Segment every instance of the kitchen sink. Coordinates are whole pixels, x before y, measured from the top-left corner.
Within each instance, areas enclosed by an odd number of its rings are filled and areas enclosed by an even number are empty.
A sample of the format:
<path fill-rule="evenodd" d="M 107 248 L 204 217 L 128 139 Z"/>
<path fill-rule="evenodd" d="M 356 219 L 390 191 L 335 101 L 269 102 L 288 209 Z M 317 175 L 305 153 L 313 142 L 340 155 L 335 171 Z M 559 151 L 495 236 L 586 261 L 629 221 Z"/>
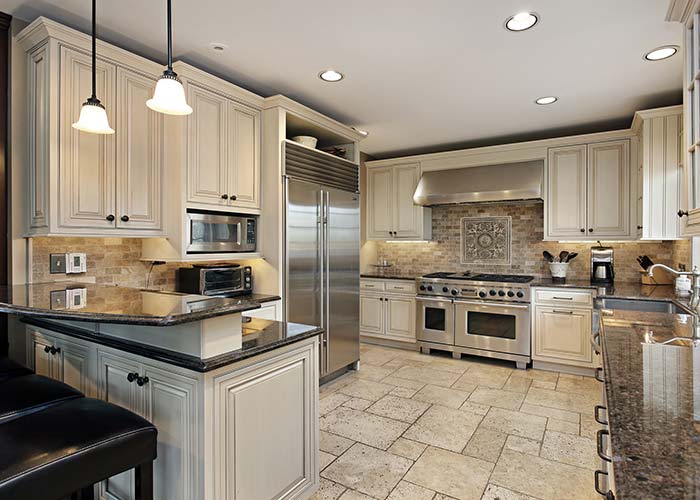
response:
<path fill-rule="evenodd" d="M 597 298 L 597 307 L 600 309 L 625 310 L 630 310 L 644 312 L 653 312 L 675 314 L 691 314 L 688 310 L 672 302 L 656 300 L 640 300 L 612 298 Z"/>

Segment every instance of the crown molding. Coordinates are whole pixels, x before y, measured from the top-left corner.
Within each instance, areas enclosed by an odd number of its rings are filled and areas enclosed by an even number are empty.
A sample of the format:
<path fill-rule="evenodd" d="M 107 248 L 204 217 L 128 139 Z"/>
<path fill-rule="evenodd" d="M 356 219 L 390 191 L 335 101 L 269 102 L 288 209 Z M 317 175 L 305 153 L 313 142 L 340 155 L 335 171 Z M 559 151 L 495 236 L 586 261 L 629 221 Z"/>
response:
<path fill-rule="evenodd" d="M 700 10 L 700 0 L 670 0 L 666 15 L 665 20 L 671 22 L 678 22 L 683 24 L 687 24 L 692 15 Z"/>

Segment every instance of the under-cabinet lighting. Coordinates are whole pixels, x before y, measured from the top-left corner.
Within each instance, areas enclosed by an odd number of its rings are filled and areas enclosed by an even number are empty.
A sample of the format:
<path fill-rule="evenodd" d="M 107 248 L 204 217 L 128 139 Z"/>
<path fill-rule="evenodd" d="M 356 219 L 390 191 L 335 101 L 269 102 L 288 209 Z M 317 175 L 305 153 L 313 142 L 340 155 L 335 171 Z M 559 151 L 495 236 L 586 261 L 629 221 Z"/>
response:
<path fill-rule="evenodd" d="M 389 243 L 394 243 L 398 244 L 399 243 L 432 243 L 432 241 L 430 240 L 387 240 L 384 242 Z"/>

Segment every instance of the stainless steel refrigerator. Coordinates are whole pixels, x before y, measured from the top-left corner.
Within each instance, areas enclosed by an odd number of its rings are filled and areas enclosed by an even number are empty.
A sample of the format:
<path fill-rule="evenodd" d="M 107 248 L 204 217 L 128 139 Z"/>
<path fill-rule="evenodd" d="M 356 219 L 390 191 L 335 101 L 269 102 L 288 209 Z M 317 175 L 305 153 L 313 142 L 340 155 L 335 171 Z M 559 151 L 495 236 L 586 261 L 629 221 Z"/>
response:
<path fill-rule="evenodd" d="M 306 175 L 306 181 L 286 176 L 285 181 L 286 213 L 285 247 L 286 251 L 285 296 L 285 316 L 287 321 L 323 326 L 325 332 L 320 344 L 320 377 L 331 374 L 359 362 L 359 239 L 360 225 L 359 194 L 355 191 L 344 190 L 308 180 L 314 177 Z"/>

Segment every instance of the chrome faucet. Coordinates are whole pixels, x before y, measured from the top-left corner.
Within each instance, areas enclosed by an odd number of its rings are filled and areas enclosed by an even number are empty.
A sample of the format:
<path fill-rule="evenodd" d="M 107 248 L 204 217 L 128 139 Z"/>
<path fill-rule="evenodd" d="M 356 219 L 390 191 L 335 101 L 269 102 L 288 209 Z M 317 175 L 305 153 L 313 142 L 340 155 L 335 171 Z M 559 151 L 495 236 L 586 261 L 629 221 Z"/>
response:
<path fill-rule="evenodd" d="M 678 271 L 663 264 L 655 264 L 648 268 L 648 275 L 652 278 L 654 269 L 658 268 L 662 268 L 671 273 L 677 276 L 692 276 L 692 285 L 689 306 L 697 315 L 700 311 L 700 271 L 696 265 L 692 271 Z"/>

